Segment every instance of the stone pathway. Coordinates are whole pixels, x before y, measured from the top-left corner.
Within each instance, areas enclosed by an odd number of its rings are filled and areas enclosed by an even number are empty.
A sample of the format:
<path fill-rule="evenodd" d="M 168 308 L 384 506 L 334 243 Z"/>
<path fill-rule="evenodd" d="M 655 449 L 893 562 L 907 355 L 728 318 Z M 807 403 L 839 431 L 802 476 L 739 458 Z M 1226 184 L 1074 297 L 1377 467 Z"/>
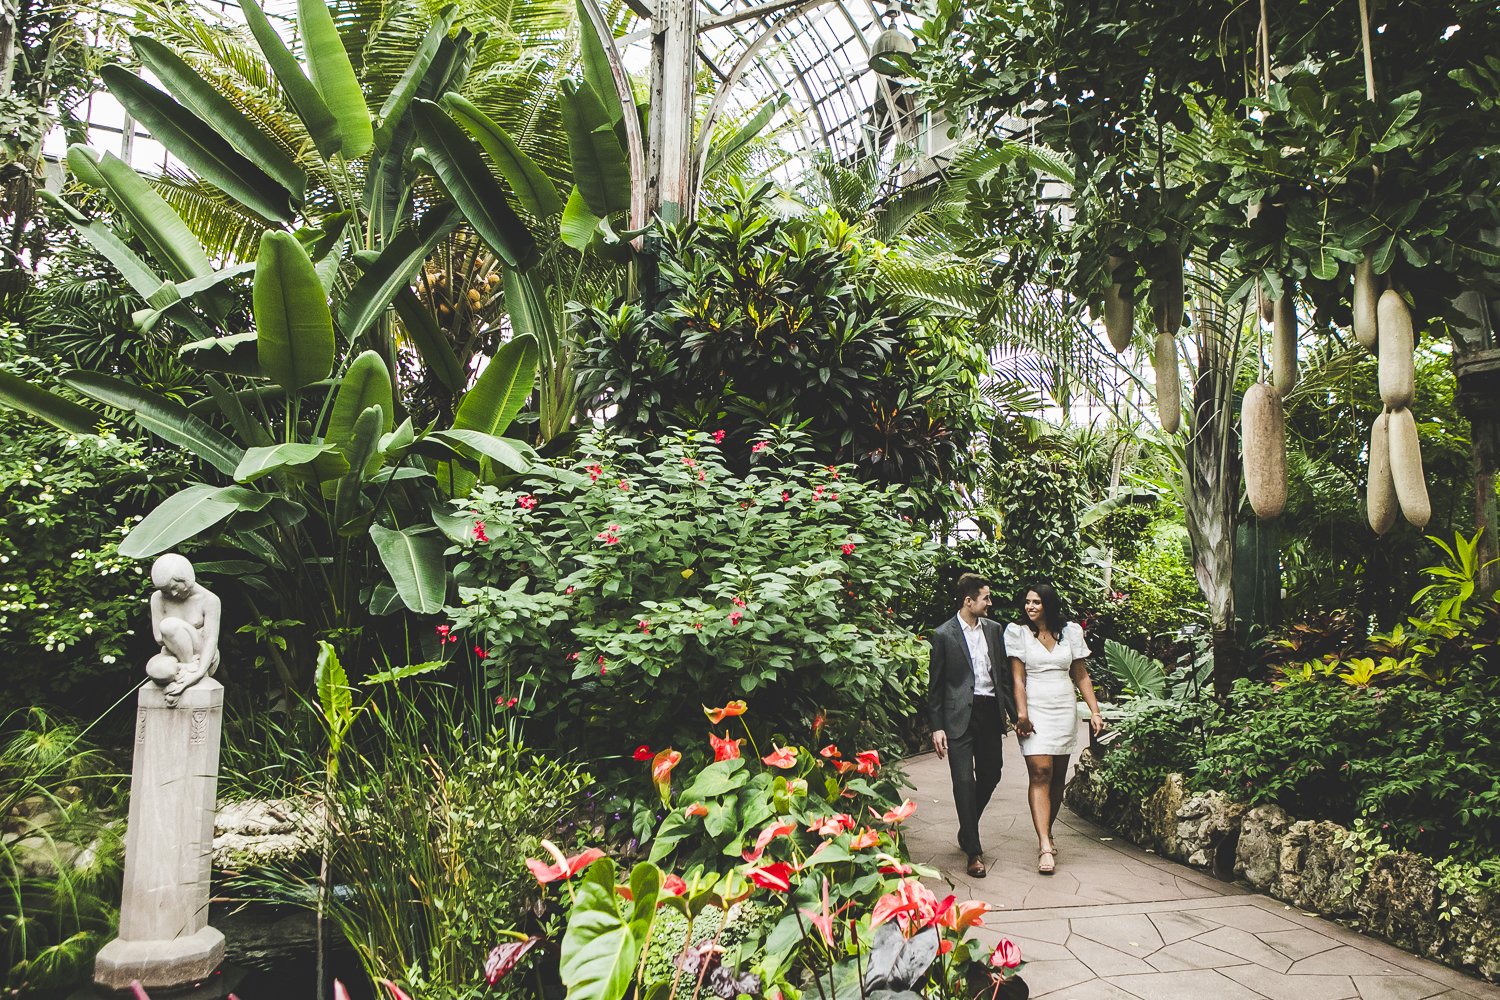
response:
<path fill-rule="evenodd" d="M 1055 876 L 1036 874 L 1035 838 L 1025 800 L 1025 770 L 1013 737 L 1007 743 L 1003 780 L 981 823 L 989 871 L 987 879 L 968 879 L 956 840 L 957 825 L 946 762 L 929 753 L 904 762 L 919 810 L 907 823 L 906 841 L 913 859 L 942 871 L 952 890 L 933 884 L 930 888 L 998 905 L 975 935 L 992 947 L 1002 933 L 1019 943 L 1028 964 L 1023 973 L 1034 1000 L 1406 1000 L 1486 998 L 1500 1000 L 1500 989 L 1258 894 L 1146 852 L 1063 808 L 1054 831 L 1060 852 Z"/>

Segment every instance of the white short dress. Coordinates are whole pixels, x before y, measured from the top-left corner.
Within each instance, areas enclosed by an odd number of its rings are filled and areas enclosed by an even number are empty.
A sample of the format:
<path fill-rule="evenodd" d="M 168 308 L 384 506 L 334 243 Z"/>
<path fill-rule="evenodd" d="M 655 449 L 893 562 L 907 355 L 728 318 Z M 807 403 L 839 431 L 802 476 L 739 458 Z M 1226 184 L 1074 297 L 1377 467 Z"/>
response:
<path fill-rule="evenodd" d="M 1027 715 L 1034 728 L 1033 735 L 1018 737 L 1022 755 L 1068 755 L 1078 751 L 1078 733 L 1077 696 L 1070 672 L 1072 662 L 1090 655 L 1081 626 L 1072 622 L 1065 624 L 1062 637 L 1050 652 L 1027 626 L 1016 623 L 1008 625 L 1003 636 L 1007 658 L 1020 658 L 1025 666 Z"/>

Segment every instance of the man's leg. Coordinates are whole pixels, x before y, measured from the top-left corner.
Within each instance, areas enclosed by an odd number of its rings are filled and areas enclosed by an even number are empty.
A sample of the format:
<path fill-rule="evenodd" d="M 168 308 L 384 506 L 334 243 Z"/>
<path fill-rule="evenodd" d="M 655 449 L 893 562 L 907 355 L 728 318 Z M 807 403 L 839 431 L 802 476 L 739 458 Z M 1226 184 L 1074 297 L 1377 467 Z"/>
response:
<path fill-rule="evenodd" d="M 974 727 L 971 722 L 968 732 L 956 738 L 950 734 L 948 746 L 948 756 L 956 809 L 959 821 L 959 845 L 966 855 L 972 857 L 982 853 L 978 832 L 978 812 L 976 806 L 975 762 L 973 733 Z"/>
<path fill-rule="evenodd" d="M 998 699 L 981 697 L 975 699 L 970 731 L 973 736 L 976 807 L 975 814 L 977 823 L 1001 778 L 1003 761 L 1004 725 Z"/>

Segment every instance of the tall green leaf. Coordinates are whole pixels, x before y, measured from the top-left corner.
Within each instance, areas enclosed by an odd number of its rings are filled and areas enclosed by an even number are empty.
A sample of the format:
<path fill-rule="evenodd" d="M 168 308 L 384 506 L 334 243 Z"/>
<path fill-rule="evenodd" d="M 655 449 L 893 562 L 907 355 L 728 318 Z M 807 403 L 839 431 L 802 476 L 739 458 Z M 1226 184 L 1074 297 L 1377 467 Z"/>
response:
<path fill-rule="evenodd" d="M 560 976 L 567 989 L 567 1000 L 621 1000 L 630 986 L 641 945 L 628 923 L 619 912 L 613 885 L 608 888 L 587 877 L 576 886 L 569 918 L 561 947 Z"/>
<path fill-rule="evenodd" d="M 366 101 L 348 54 L 340 37 L 329 6 L 321 0 L 298 0 L 298 18 L 303 38 L 304 51 L 313 83 L 334 118 L 341 137 L 341 152 L 346 160 L 364 156 L 373 146 L 373 129 Z"/>
<path fill-rule="evenodd" d="M 255 124 L 228 99 L 204 79 L 172 49 L 149 36 L 132 36 L 131 43 L 137 55 L 169 92 L 239 151 L 290 193 L 294 204 L 300 204 L 305 192 L 308 176 L 277 141 Z"/>
<path fill-rule="evenodd" d="M 548 219 L 562 211 L 563 203 L 550 177 L 528 156 L 502 127 L 470 102 L 457 93 L 449 93 L 441 100 L 442 108 L 476 139 L 499 171 L 525 210 L 538 219 Z"/>
<path fill-rule="evenodd" d="M 169 442 L 186 449 L 226 475 L 233 474 L 245 451 L 207 422 L 191 413 L 182 404 L 127 381 L 100 373 L 77 371 L 64 376 L 64 381 L 78 391 L 100 402 L 131 412 L 143 428 Z"/>
<path fill-rule="evenodd" d="M 250 482 L 284 469 L 293 469 L 315 463 L 322 456 L 336 450 L 332 443 L 319 444 L 296 442 L 286 442 L 265 447 L 255 447 L 247 450 L 232 476 L 238 482 Z"/>
<path fill-rule="evenodd" d="M 526 472 L 536 463 L 536 455 L 529 445 L 479 431 L 455 428 L 431 432 L 426 439 L 430 442 L 435 441 L 453 448 L 455 452 L 471 457 L 468 453 L 472 452 L 496 462 L 512 471 Z"/>
<path fill-rule="evenodd" d="M 343 140 L 339 125 L 319 90 L 304 74 L 300 64 L 266 17 L 257 0 L 240 0 L 246 22 L 271 68 L 272 72 L 320 153 L 327 158 L 340 150 Z"/>
<path fill-rule="evenodd" d="M 353 720 L 353 707 L 352 692 L 347 675 L 335 650 L 328 642 L 320 640 L 314 681 L 318 696 L 318 703 L 334 743 L 335 752 Z"/>
<path fill-rule="evenodd" d="M 455 392 L 461 391 L 466 383 L 465 372 L 446 336 L 436 323 L 431 313 L 422 304 L 410 287 L 398 289 L 394 303 L 404 330 L 430 372 L 449 390 Z"/>
<path fill-rule="evenodd" d="M 381 431 L 389 432 L 394 424 L 394 398 L 393 385 L 390 372 L 381 356 L 376 351 L 365 351 L 352 361 L 340 384 L 330 415 L 325 440 L 336 444 L 345 451 L 352 438 L 355 423 L 367 408 L 377 405 L 382 411 Z"/>
<path fill-rule="evenodd" d="M 253 287 L 253 308 L 257 331 L 258 356 L 263 369 L 274 382 L 290 392 L 328 377 L 332 371 L 335 349 L 332 318 L 323 287 L 304 248 L 292 235 L 279 231 L 269 231 L 262 236 Z"/>
<path fill-rule="evenodd" d="M 158 263 L 162 265 L 175 282 L 212 274 L 212 267 L 202 246 L 183 221 L 139 173 L 112 153 L 106 153 L 94 163 L 107 195 L 135 236 L 141 240 Z M 73 147 L 90 159 L 92 153 L 83 147 Z"/>
<path fill-rule="evenodd" d="M 442 205 L 429 210 L 418 224 L 405 228 L 392 239 L 366 268 L 344 299 L 339 312 L 339 327 L 350 341 L 356 339 L 385 311 L 400 290 L 409 286 L 412 275 L 421 267 L 436 245 L 459 225 L 460 217 L 453 205 Z"/>
<path fill-rule="evenodd" d="M 378 149 L 390 149 L 399 124 L 406 114 L 413 99 L 417 94 L 453 26 L 457 13 L 457 5 L 449 4 L 439 10 L 415 52 L 411 61 L 387 97 L 379 113 L 380 122 L 375 131 L 375 144 Z"/>
<path fill-rule="evenodd" d="M 473 140 L 438 106 L 430 101 L 417 100 L 413 112 L 418 134 L 434 171 L 445 189 L 481 238 L 510 266 L 525 266 L 535 254 L 535 241 L 530 231 L 510 205 L 509 198 L 490 172 Z"/>
<path fill-rule="evenodd" d="M 362 487 L 368 478 L 384 464 L 384 455 L 378 450 L 382 412 L 380 406 L 370 406 L 357 416 L 345 453 L 347 470 L 338 481 L 335 488 L 334 525 L 339 534 L 348 537 L 365 530 L 359 522 L 373 512 L 374 506 L 362 495 Z"/>
<path fill-rule="evenodd" d="M 589 209 L 579 188 L 576 184 L 571 190 L 559 223 L 561 239 L 565 244 L 581 253 L 587 250 L 599 234 L 602 220 Z"/>
<path fill-rule="evenodd" d="M 206 123 L 191 111 L 118 64 L 101 69 L 101 78 L 113 96 L 164 146 L 203 179 L 265 218 L 282 223 L 292 220 L 292 192 L 242 154 L 220 133 L 227 122 Z"/>
<path fill-rule="evenodd" d="M 43 190 L 38 193 L 46 201 L 62 210 L 69 224 L 98 252 L 120 271 L 126 282 L 136 294 L 147 300 L 168 283 L 144 261 L 111 229 L 101 221 L 89 218 L 50 191 Z M 70 150 L 70 165 L 74 161 Z"/>
<path fill-rule="evenodd" d="M 585 0 L 576 0 L 579 30 L 580 58 L 586 83 L 595 93 L 612 124 L 618 124 L 623 118 L 623 109 L 605 47 L 606 42 L 600 37 L 593 21 L 584 6 Z"/>
<path fill-rule="evenodd" d="M 562 108 L 575 181 L 589 208 L 594 214 L 607 218 L 627 214 L 630 208 L 631 176 L 627 157 L 614 125 L 592 88 L 578 86 L 575 81 L 564 80 L 562 86 Z"/>
<path fill-rule="evenodd" d="M 776 114 L 790 102 L 790 95 L 785 93 L 763 103 L 759 110 L 731 134 L 712 143 L 704 170 L 705 175 L 711 175 L 716 172 L 738 152 L 755 139 L 765 128 Z"/>
<path fill-rule="evenodd" d="M 538 360 L 538 344 L 533 336 L 517 336 L 500 348 L 460 403 L 452 425 L 455 430 L 475 430 L 492 435 L 502 435 L 532 392 Z"/>
<path fill-rule="evenodd" d="M 433 614 L 441 610 L 446 600 L 448 579 L 443 554 L 447 544 L 443 537 L 430 529 L 410 528 L 395 530 L 373 523 L 369 530 L 382 563 L 389 574 L 403 603 L 412 611 L 421 614 Z"/>
<path fill-rule="evenodd" d="M 220 488 L 202 484 L 194 484 L 166 499 L 134 526 L 120 544 L 118 553 L 125 558 L 143 558 L 159 554 L 219 523 L 240 508 L 235 502 L 222 496 Z"/>
<path fill-rule="evenodd" d="M 95 435 L 99 426 L 106 422 L 104 417 L 83 406 L 35 385 L 9 372 L 0 371 L 0 402 L 42 419 L 67 432 L 79 435 Z"/>

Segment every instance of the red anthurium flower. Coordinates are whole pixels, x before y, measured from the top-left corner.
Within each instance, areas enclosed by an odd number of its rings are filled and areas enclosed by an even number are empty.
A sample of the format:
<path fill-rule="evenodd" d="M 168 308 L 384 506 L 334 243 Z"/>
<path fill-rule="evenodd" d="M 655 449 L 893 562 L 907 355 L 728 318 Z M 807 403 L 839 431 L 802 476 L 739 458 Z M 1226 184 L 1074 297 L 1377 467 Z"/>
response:
<path fill-rule="evenodd" d="M 912 868 L 891 855 L 884 853 L 876 854 L 877 861 L 883 862 L 878 869 L 880 873 L 904 876 L 912 873 Z"/>
<path fill-rule="evenodd" d="M 829 882 L 825 876 L 822 885 L 821 905 L 819 911 L 812 911 L 805 909 L 800 909 L 800 913 L 808 917 L 810 923 L 818 929 L 829 947 L 833 947 L 833 921 L 853 903 L 847 903 L 836 909 L 832 908 L 830 903 Z"/>
<path fill-rule="evenodd" d="M 711 725 L 718 725 L 725 719 L 744 715 L 747 710 L 747 703 L 742 700 L 734 700 L 722 707 L 711 709 L 704 705 L 703 709 Z"/>
<path fill-rule="evenodd" d="M 951 952 L 955 948 L 955 943 L 951 940 L 945 939 L 940 941 L 938 951 L 939 956 L 945 955 Z"/>
<path fill-rule="evenodd" d="M 852 839 L 850 846 L 850 850 L 860 850 L 875 846 L 879 843 L 880 836 L 878 832 L 867 827 L 862 829 L 860 833 Z"/>
<path fill-rule="evenodd" d="M 856 756 L 858 773 L 868 775 L 875 775 L 880 765 L 880 758 L 878 752 L 874 750 L 860 751 Z"/>
<path fill-rule="evenodd" d="M 636 747 L 634 751 L 633 756 L 636 761 L 644 761 L 652 759 L 653 753 L 649 745 L 643 744 Z"/>
<path fill-rule="evenodd" d="M 708 807 L 702 803 L 694 803 L 684 808 L 684 814 L 689 817 L 704 817 L 708 815 L 709 811 Z"/>
<path fill-rule="evenodd" d="M 526 859 L 526 864 L 539 883 L 544 885 L 556 880 L 569 878 L 586 868 L 596 860 L 604 856 L 604 851 L 597 848 L 591 848 L 571 858 L 562 859 L 558 864 L 546 865 L 538 859 L 530 858 Z M 549 843 L 544 841 L 544 847 Z M 562 857 L 559 851 L 557 857 Z"/>
<path fill-rule="evenodd" d="M 899 806 L 877 816 L 882 822 L 890 824 L 898 824 L 913 815 L 916 810 L 916 805 L 913 801 L 908 799 Z M 873 807 L 870 813 L 875 814 Z"/>
<path fill-rule="evenodd" d="M 682 757 L 680 752 L 670 749 L 663 749 L 657 753 L 653 761 L 651 770 L 652 780 L 656 785 L 664 805 L 669 801 L 670 780 L 671 772 L 680 761 Z"/>
<path fill-rule="evenodd" d="M 842 754 L 834 744 L 829 744 L 819 751 L 821 756 L 828 759 L 834 759 L 841 758 Z"/>
<path fill-rule="evenodd" d="M 740 741 L 731 739 L 727 735 L 721 738 L 710 732 L 709 739 L 715 754 L 715 762 L 740 758 Z"/>
<path fill-rule="evenodd" d="M 687 889 L 686 884 L 682 878 L 675 874 L 670 874 L 662 881 L 661 890 L 669 895 L 676 896 L 680 896 L 686 893 Z"/>
<path fill-rule="evenodd" d="M 751 883 L 761 888 L 779 892 L 788 892 L 792 886 L 790 880 L 796 870 L 792 865 L 786 862 L 778 862 L 764 867 L 747 870 L 745 874 Z"/>
<path fill-rule="evenodd" d="M 537 936 L 532 936 L 522 941 L 514 941 L 496 946 L 489 955 L 485 964 L 485 975 L 487 984 L 493 986 L 506 976 L 527 953 L 543 939 Z"/>
<path fill-rule="evenodd" d="M 856 825 L 853 817 L 846 813 L 839 813 L 814 821 L 807 830 L 818 832 L 820 836 L 827 837 L 834 836 L 846 830 L 851 830 Z"/>
<path fill-rule="evenodd" d="M 943 924 L 961 934 L 973 927 L 983 926 L 983 915 L 991 909 L 990 904 L 981 900 L 970 900 L 957 903 L 944 914 Z"/>
<path fill-rule="evenodd" d="M 872 927 L 893 918 L 904 928 L 914 919 L 924 927 L 931 923 L 938 909 L 938 902 L 935 896 L 916 879 L 904 879 L 895 890 L 880 899 L 872 912 L 871 923 Z"/>
<path fill-rule="evenodd" d="M 995 967 L 1008 970 L 1018 968 L 1022 962 L 1020 947 L 1014 942 L 1007 938 L 1002 937 L 990 957 L 990 964 Z"/>
<path fill-rule="evenodd" d="M 796 749 L 789 747 L 775 747 L 772 753 L 762 758 L 763 764 L 783 769 L 790 769 L 796 765 Z"/>
<path fill-rule="evenodd" d="M 796 830 L 796 825 L 792 823 L 778 822 L 767 826 L 759 835 L 753 849 L 749 849 L 743 852 L 742 856 L 745 861 L 752 863 L 758 861 L 765 851 L 771 840 L 777 837 L 788 835 Z"/>
<path fill-rule="evenodd" d="M 839 774 L 843 774 L 856 769 L 857 766 L 854 762 L 839 760 L 833 762 Z"/>
<path fill-rule="evenodd" d="M 826 717 L 824 713 L 820 711 L 814 715 L 813 726 L 813 732 L 815 740 L 820 733 L 826 722 Z"/>

